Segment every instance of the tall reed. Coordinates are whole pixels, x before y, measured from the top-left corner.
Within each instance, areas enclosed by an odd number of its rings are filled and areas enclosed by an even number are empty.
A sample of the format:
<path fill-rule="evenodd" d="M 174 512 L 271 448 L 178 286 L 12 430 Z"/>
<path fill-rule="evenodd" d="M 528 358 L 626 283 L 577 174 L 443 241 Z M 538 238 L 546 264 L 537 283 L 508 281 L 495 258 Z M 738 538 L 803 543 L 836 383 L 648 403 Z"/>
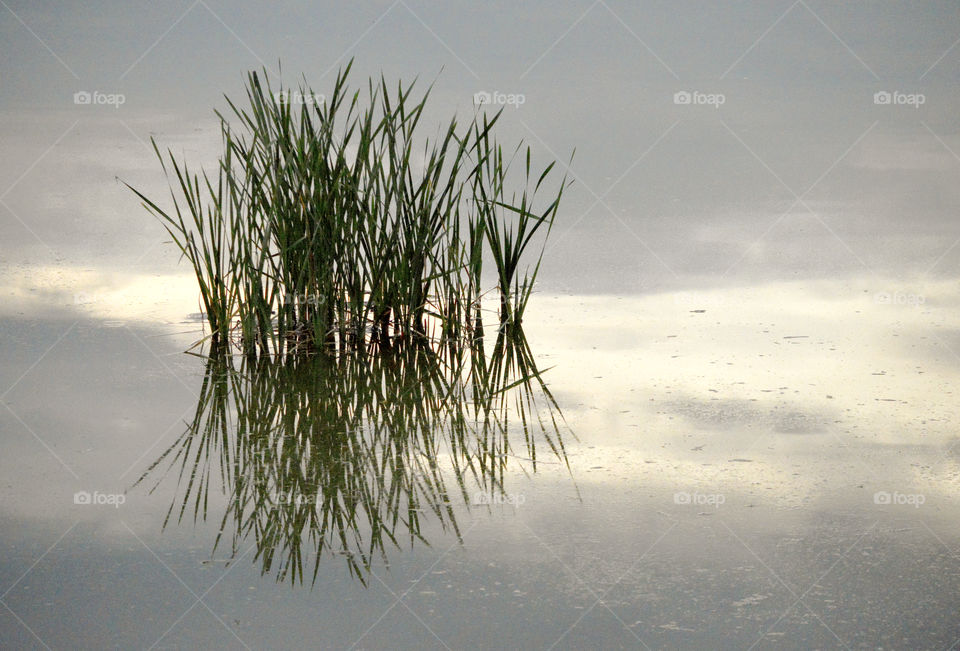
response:
<path fill-rule="evenodd" d="M 219 113 L 224 149 L 215 176 L 191 171 L 187 164 L 152 144 L 171 185 L 172 209 L 166 209 L 131 187 L 149 211 L 157 216 L 195 271 L 213 342 L 234 341 L 248 354 L 281 355 L 302 350 L 364 350 L 380 352 L 413 342 L 430 341 L 452 347 L 477 339 L 485 259 L 493 262 L 502 328 L 520 324 L 544 251 L 530 253 L 537 233 L 550 233 L 567 180 L 561 179 L 547 201 L 536 198 L 556 165 L 551 163 L 537 173 L 532 169 L 530 148 L 525 148 L 524 182 L 518 194 L 510 189 L 511 164 L 492 133 L 501 115 L 474 114 L 462 127 L 454 117 L 436 139 L 420 138 L 418 129 L 430 91 L 416 98 L 412 86 L 369 80 L 365 94 L 347 88 L 352 61 L 337 76 L 331 93 L 322 101 L 293 104 L 288 88 L 273 88 L 265 72 L 248 74 L 245 106 L 227 99 L 229 116 Z M 294 97 L 318 98 L 304 80 Z"/>

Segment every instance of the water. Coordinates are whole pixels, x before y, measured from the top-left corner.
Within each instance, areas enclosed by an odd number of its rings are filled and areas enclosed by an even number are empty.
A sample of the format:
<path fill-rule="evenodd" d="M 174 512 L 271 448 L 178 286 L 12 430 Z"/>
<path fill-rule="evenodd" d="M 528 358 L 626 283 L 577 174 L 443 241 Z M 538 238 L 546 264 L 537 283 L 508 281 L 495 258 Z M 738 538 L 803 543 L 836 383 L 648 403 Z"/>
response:
<path fill-rule="evenodd" d="M 957 196 L 957 64 L 954 8 L 757 4 L 741 11 L 672 3 L 440 9 L 414 2 L 359 9 L 285 7 L 276 14 L 210 3 L 102 15 L 13 4 L 4 19 L 0 134 L 7 154 L 0 163 L 0 426 L 4 447 L 0 501 L 0 646 L 7 648 L 197 647 L 512 648 L 950 648 L 957 644 L 958 544 L 956 391 L 960 367 Z M 188 462 L 150 468 L 194 420 L 206 370 L 204 359 L 183 353 L 201 334 L 195 286 L 161 231 L 114 177 L 161 195 L 164 182 L 145 142 L 152 135 L 197 162 L 215 159 L 219 135 L 209 110 L 242 83 L 241 71 L 282 57 L 287 81 L 303 70 L 321 93 L 341 52 L 357 55 L 356 83 L 367 74 L 438 76 L 430 120 L 471 111 L 474 92 L 524 93 L 524 104 L 505 106 L 504 139 L 526 137 L 540 157 L 573 158 L 574 181 L 553 234 L 524 330 L 561 412 L 565 460 L 539 442 L 535 470 L 521 438 L 513 437 L 498 504 L 480 504 L 473 478 L 439 502 L 447 511 L 422 513 L 418 539 L 400 521 L 396 541 L 355 572 L 337 544 L 325 546 L 313 575 L 316 540 L 301 537 L 305 571 L 301 581 L 264 569 L 265 541 L 294 540 L 295 522 L 235 540 L 226 514 L 235 483 L 221 481 L 222 445 Z M 178 513 L 189 478 L 211 478 L 208 500 Z M 125 93 L 124 105 L 74 105 L 73 92 Z M 874 93 L 924 94 L 923 105 L 875 103 Z M 723 105 L 673 103 L 682 92 L 725 95 Z M 350 477 L 390 485 L 368 465 L 358 464 Z M 436 454 L 448 488 L 456 484 L 448 452 Z M 348 525 L 368 542 L 369 520 Z M 75 504 L 78 491 L 101 503 Z"/>

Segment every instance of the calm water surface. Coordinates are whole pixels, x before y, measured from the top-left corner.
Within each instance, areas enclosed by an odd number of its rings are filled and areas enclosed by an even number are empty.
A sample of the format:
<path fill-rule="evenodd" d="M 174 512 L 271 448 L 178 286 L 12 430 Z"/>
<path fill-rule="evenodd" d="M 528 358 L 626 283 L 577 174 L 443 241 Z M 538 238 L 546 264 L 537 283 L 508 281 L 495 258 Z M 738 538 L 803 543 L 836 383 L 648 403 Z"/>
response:
<path fill-rule="evenodd" d="M 11 2 L 0 24 L 0 290 L 0 648 L 831 648 L 946 649 L 960 645 L 960 523 L 957 390 L 960 379 L 960 159 L 958 14 L 949 3 L 902 7 L 804 2 L 704 8 L 701 3 L 570 3 L 490 9 L 405 2 L 359 8 L 290 6 L 266 13 L 252 3 L 229 6 L 212 1 L 183 6 L 65 9 Z M 556 451 L 540 431 L 532 449 L 516 420 L 509 425 L 510 448 L 452 448 L 449 421 L 424 422 L 392 458 L 370 423 L 349 427 L 335 405 L 350 404 L 347 376 L 320 370 L 292 379 L 276 368 L 213 377 L 204 358 L 183 353 L 201 334 L 195 287 L 160 229 L 115 178 L 161 196 L 165 183 L 147 143 L 150 136 L 199 164 L 215 161 L 220 139 L 212 109 L 241 87 L 243 72 L 282 58 L 288 83 L 302 71 L 320 91 L 344 55 L 356 57 L 355 84 L 370 74 L 436 82 L 429 122 L 472 111 L 475 92 L 523 93 L 524 103 L 505 106 L 502 138 L 528 140 L 537 156 L 568 161 L 574 182 L 551 238 L 525 328 L 530 349 L 557 404 Z M 307 453 L 288 432 L 237 438 L 235 424 L 267 423 L 272 404 L 293 428 L 313 423 L 316 437 L 351 434 Z M 239 392 L 221 396 L 229 425 L 186 449 L 183 436 L 230 378 L 242 380 Z M 335 496 L 324 530 L 298 495 Z M 74 104 L 74 92 L 124 93 L 122 106 Z M 416 414 L 416 393 L 379 403 L 393 419 Z M 723 94 L 723 103 L 684 102 L 682 93 Z"/>

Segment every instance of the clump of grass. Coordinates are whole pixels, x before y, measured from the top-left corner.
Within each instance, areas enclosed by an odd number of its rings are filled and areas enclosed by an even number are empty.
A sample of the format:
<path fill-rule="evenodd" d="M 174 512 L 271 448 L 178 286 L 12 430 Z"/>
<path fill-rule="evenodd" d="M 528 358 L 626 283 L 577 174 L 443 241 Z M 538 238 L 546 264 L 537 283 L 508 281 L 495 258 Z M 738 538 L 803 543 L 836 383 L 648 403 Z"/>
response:
<path fill-rule="evenodd" d="M 505 152 L 492 133 L 500 115 L 476 114 L 462 126 L 455 117 L 433 141 L 418 134 L 429 91 L 415 98 L 412 85 L 391 87 L 383 77 L 368 82 L 365 94 L 347 88 L 351 63 L 338 73 L 332 92 L 323 102 L 292 105 L 284 88 L 273 89 L 266 74 L 249 73 L 244 107 L 227 98 L 233 122 L 219 112 L 224 150 L 215 175 L 196 171 L 152 143 L 171 185 L 172 210 L 166 210 L 137 190 L 131 188 L 164 226 L 195 271 L 213 342 L 236 341 L 246 354 L 280 355 L 297 351 L 384 351 L 414 342 L 456 346 L 482 336 L 480 312 L 484 260 L 494 263 L 501 330 L 520 325 L 544 253 L 527 254 L 552 228 L 567 181 L 565 176 L 546 200 L 538 197 L 555 167 L 552 162 L 538 173 L 532 168 L 529 146 Z M 304 81 L 297 97 L 317 97 Z M 522 172 L 510 171 L 516 158 L 526 161 Z M 535 262 L 524 267 L 520 261 L 535 255 Z M 511 189 L 515 176 L 523 181 Z"/>

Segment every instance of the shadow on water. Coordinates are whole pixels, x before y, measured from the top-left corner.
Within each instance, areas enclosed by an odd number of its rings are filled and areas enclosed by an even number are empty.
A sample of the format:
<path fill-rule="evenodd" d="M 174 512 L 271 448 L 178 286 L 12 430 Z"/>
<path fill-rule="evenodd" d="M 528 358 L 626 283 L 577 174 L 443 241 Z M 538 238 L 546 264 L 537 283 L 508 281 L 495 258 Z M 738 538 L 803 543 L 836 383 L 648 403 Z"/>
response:
<path fill-rule="evenodd" d="M 541 451 L 570 470 L 561 436 L 563 418 L 538 369 L 520 325 L 500 329 L 491 352 L 485 354 L 482 336 L 468 346 L 448 345 L 439 351 L 428 345 L 408 344 L 384 354 L 297 354 L 280 358 L 233 355 L 228 347 L 218 346 L 209 353 L 196 412 L 184 433 L 145 472 L 136 483 L 154 482 L 151 492 L 175 474 L 177 489 L 163 527 L 189 519 L 206 521 L 212 496 L 221 486 L 228 499 L 212 552 L 228 547 L 232 558 L 254 542 L 263 574 L 275 572 L 278 581 L 316 582 L 323 553 L 343 555 L 351 574 L 365 584 L 373 561 L 379 557 L 386 564 L 388 551 L 427 542 L 423 531 L 431 519 L 461 539 L 457 516 L 463 505 L 504 503 L 508 461 L 520 457 L 536 472 Z"/>

